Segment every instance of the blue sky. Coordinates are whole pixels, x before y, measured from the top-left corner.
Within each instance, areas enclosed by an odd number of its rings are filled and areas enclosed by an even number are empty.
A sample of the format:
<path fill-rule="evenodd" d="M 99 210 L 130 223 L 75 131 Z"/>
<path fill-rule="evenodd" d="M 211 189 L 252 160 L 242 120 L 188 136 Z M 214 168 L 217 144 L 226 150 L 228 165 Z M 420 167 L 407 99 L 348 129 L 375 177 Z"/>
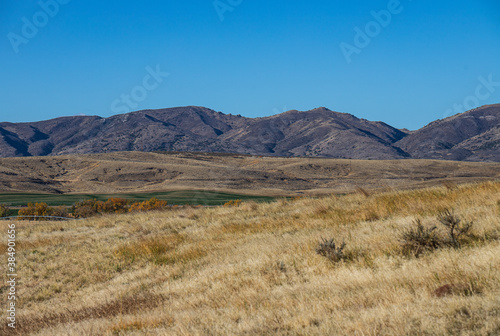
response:
<path fill-rule="evenodd" d="M 235 0 L 137 1 L 52 0 L 32 1 L 3 0 L 0 4 L 0 121 L 34 121 L 79 114 L 106 116 L 134 110 L 192 105 L 205 106 L 221 112 L 253 117 L 266 116 L 292 109 L 306 110 L 321 106 L 371 120 L 381 120 L 400 128 L 416 129 L 430 122 L 478 105 L 500 103 L 500 2 L 496 0 L 460 1 L 395 0 L 373 1 L 294 1 Z"/>

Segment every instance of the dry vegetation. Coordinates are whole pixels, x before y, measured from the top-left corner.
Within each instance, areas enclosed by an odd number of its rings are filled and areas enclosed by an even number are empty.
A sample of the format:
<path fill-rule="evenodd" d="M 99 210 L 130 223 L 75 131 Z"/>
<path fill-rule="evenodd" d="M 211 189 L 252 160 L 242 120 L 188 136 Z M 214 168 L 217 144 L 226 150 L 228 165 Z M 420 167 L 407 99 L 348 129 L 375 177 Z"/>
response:
<path fill-rule="evenodd" d="M 238 207 L 186 209 L 106 216 L 64 223 L 18 223 L 20 298 L 18 335 L 359 335 L 500 335 L 500 182 L 489 182 L 480 184 L 383 193 L 357 194 L 340 197 L 332 196 L 319 199 L 301 198 L 267 204 L 243 203 Z M 404 252 L 403 236 L 419 222 L 424 228 L 439 226 L 436 230 L 447 229 L 438 222 L 448 208 L 464 225 L 473 224 L 459 246 L 444 245 L 415 255 Z M 338 250 L 345 243 L 339 258 L 328 258 L 317 250 L 331 245 Z M 0 334 L 7 334 L 6 325 L 1 325 Z"/>
<path fill-rule="evenodd" d="M 374 191 L 426 187 L 444 184 L 452 189 L 455 184 L 487 181 L 500 177 L 500 163 L 461 162 L 428 160 L 354 160 L 311 158 L 290 158 L 249 156 L 233 154 L 171 153 L 114 152 L 103 154 L 38 157 L 0 158 L 0 193 L 15 192 L 36 192 L 57 194 L 70 193 L 110 194 L 181 190 L 206 190 L 265 196 L 294 196 L 303 194 L 312 195 L 335 193 L 349 193 L 357 190 Z M 362 190 L 356 186 L 363 186 Z"/>

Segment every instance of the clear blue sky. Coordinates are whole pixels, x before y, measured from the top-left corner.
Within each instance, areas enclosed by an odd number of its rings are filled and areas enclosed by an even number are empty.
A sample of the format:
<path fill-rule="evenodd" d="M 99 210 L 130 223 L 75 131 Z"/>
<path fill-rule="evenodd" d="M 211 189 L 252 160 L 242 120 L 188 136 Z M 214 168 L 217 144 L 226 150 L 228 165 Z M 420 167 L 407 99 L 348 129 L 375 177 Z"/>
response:
<path fill-rule="evenodd" d="M 64 0 L 57 10 L 49 4 L 57 0 L 41 0 L 47 4 L 44 12 L 38 1 L 2 0 L 0 4 L 0 121 L 33 121 L 78 114 L 108 116 L 124 111 L 192 105 L 204 106 L 226 113 L 239 114 L 250 117 L 267 116 L 291 109 L 306 110 L 321 106 L 371 120 L 382 120 L 396 127 L 414 129 L 451 114 L 455 104 L 468 106 L 500 103 L 500 84 L 485 86 L 479 78 L 500 82 L 500 0 L 459 1 L 401 0 L 399 7 L 389 1 L 310 1 L 218 0 L 216 9 L 213 0 L 159 1 L 126 1 Z M 392 10 L 391 18 L 383 17 L 385 27 L 375 24 L 372 12 Z M 370 43 L 355 40 L 357 26 L 363 32 L 368 27 Z M 349 55 L 350 64 L 345 56 L 346 44 L 358 50 Z M 147 77 L 158 69 L 163 74 Z M 125 103 L 123 95 L 135 96 Z"/>

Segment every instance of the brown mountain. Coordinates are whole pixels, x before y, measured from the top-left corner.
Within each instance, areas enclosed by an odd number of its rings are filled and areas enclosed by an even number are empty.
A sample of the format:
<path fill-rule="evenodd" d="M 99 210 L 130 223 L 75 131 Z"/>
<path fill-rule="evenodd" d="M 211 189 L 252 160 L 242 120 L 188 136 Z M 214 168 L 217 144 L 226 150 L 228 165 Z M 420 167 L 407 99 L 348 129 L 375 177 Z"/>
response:
<path fill-rule="evenodd" d="M 319 108 L 305 112 L 293 110 L 271 117 L 253 119 L 242 127 L 230 131 L 222 135 L 220 139 L 240 145 L 243 153 L 285 156 L 303 156 L 341 158 L 372 159 L 391 159 L 408 157 L 409 155 L 391 144 L 403 138 L 406 134 L 382 122 L 375 122 L 359 119 L 350 114 L 334 112 L 324 108 Z"/>
<path fill-rule="evenodd" d="M 435 121 L 395 143 L 396 146 L 411 154 L 412 158 L 439 159 L 443 159 L 467 161 L 491 161 L 500 162 L 500 104 L 485 106 L 441 120 Z"/>
<path fill-rule="evenodd" d="M 295 110 L 264 118 L 248 118 L 220 113 L 206 108 L 193 106 L 155 110 L 145 110 L 104 118 L 93 116 L 64 117 L 45 121 L 28 123 L 0 123 L 0 157 L 99 153 L 121 151 L 147 151 L 220 152 L 276 156 L 302 156 L 365 159 L 386 159 L 427 158 L 478 161 L 500 161 L 499 150 L 500 104 L 484 107 L 432 123 L 418 131 L 399 130 L 382 122 L 375 122 L 357 118 L 350 114 L 334 112 L 323 107 L 305 112 Z"/>
<path fill-rule="evenodd" d="M 27 123 L 0 123 L 0 144 L 1 156 L 36 156 L 70 154 L 96 153 L 118 151 L 153 151 L 157 150 L 198 151 L 224 151 L 224 147 L 218 139 L 220 135 L 243 124 L 245 118 L 218 113 L 209 109 L 193 107 L 141 111 L 104 118 L 93 116 L 79 116 L 58 118 L 46 121 Z"/>

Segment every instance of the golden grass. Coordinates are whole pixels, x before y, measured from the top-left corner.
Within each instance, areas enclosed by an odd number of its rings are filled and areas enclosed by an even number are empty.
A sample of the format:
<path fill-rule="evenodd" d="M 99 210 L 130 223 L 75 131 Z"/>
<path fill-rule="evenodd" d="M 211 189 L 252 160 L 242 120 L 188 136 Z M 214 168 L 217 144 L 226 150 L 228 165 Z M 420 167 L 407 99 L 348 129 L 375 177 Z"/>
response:
<path fill-rule="evenodd" d="M 275 196 L 324 195 L 328 193 L 348 193 L 357 191 L 368 196 L 374 191 L 442 186 L 453 190 L 457 184 L 482 182 L 500 177 L 500 163 L 442 161 L 436 160 L 352 160 L 341 159 L 262 157 L 255 156 L 183 153 L 169 153 L 161 154 L 138 152 L 114 152 L 97 154 L 32 157 L 0 158 L 0 183 L 3 192 L 25 192 L 89 194 L 114 194 L 165 191 L 208 190 L 260 196 Z"/>
<path fill-rule="evenodd" d="M 445 186 L 418 190 L 325 197 L 320 199 L 302 198 L 266 204 L 244 203 L 239 207 L 187 209 L 178 209 L 162 212 L 114 215 L 64 223 L 18 223 L 19 261 L 19 325 L 16 332 L 21 335 L 361 335 L 500 335 L 500 182 L 449 187 Z M 460 249 L 444 248 L 415 258 L 403 255 L 400 240 L 401 232 L 409 227 L 417 216 L 426 225 L 436 225 L 436 215 L 445 208 L 453 209 L 463 220 L 474 221 L 473 239 Z M 315 249 L 322 237 L 346 243 L 346 260 L 334 263 L 316 253 Z M 3 324 L 0 334 L 10 333 Z M 3 286 L 2 300 L 6 299 Z"/>

